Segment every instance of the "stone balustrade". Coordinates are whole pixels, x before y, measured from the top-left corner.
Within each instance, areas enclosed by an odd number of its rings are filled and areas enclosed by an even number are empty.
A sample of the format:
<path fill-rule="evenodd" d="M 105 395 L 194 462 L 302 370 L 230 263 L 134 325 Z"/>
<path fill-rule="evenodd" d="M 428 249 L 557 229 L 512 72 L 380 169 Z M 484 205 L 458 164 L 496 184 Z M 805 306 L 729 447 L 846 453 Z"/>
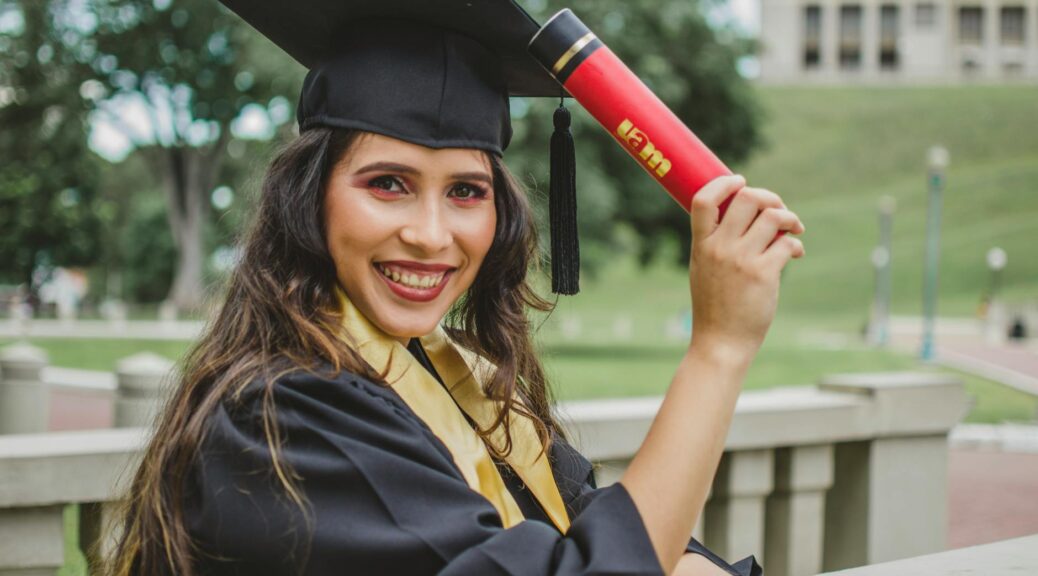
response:
<path fill-rule="evenodd" d="M 826 376 L 816 387 L 793 387 L 743 393 L 740 397 L 708 503 L 694 534 L 722 556 L 735 559 L 753 553 L 767 568 L 768 576 L 803 575 L 937 552 L 945 547 L 947 518 L 947 434 L 967 412 L 968 400 L 958 379 L 944 374 L 906 372 Z M 569 403 L 562 409 L 572 422 L 575 441 L 589 459 L 603 463 L 598 477 L 603 485 L 617 480 L 645 436 L 662 399 L 638 398 Z"/>
<path fill-rule="evenodd" d="M 720 554 L 733 560 L 754 553 L 772 576 L 799 576 L 939 552 L 944 548 L 947 520 L 947 434 L 967 411 L 968 399 L 956 377 L 927 373 L 878 373 L 829 376 L 816 385 L 747 392 L 740 397 L 711 493 L 694 534 Z M 141 427 L 121 429 L 0 436 L 0 575 L 53 574 L 63 560 L 62 511 L 67 504 L 81 505 L 80 548 L 90 552 L 101 539 L 101 526 L 139 456 L 145 432 Z M 596 475 L 602 487 L 617 480 L 641 444 L 662 398 L 630 398 L 566 403 L 559 410 L 580 450 L 597 465 Z M 132 398 L 161 399 L 160 385 L 125 384 L 123 369 L 117 384 L 117 401 L 128 389 Z M 151 409 L 139 402 L 130 408 L 116 409 L 123 425 L 145 424 Z M 145 366 L 157 383 L 161 359 L 139 358 L 120 367 Z"/>
<path fill-rule="evenodd" d="M 1038 573 L 1038 534 L 959 549 L 829 573 L 822 576 L 959 576 L 971 574 L 987 576 L 1019 576 Z"/>

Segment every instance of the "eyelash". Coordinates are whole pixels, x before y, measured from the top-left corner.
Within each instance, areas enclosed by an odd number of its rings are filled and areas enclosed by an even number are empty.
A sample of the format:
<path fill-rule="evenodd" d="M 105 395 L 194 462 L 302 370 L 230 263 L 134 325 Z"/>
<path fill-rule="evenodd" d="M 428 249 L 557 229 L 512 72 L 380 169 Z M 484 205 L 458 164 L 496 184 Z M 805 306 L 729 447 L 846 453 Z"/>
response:
<path fill-rule="evenodd" d="M 462 187 L 469 188 L 473 194 L 467 197 L 459 197 L 458 199 L 464 201 L 471 201 L 483 199 L 488 195 L 487 191 L 483 188 L 476 185 L 465 183 L 460 183 L 454 188 Z M 375 184 L 380 181 L 394 183 L 403 188 L 403 184 L 398 177 L 386 175 L 375 177 L 368 182 L 369 186 L 383 190 L 390 191 Z"/>

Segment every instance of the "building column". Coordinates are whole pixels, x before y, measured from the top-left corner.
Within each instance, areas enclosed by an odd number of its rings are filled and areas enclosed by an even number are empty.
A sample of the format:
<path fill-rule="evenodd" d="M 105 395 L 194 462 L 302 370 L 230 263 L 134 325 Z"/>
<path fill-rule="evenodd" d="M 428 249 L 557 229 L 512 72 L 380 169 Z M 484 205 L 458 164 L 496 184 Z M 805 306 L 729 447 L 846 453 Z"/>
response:
<path fill-rule="evenodd" d="M 879 48 L 880 22 L 880 10 L 879 3 L 874 0 L 862 0 L 861 4 L 862 14 L 862 41 L 861 45 L 862 55 L 861 75 L 863 79 L 870 79 L 878 74 L 879 66 L 878 52 Z"/>
<path fill-rule="evenodd" d="M 831 79 L 839 73 L 838 50 L 839 28 L 839 1 L 835 0 L 819 1 L 821 8 L 821 71 L 825 77 Z"/>
<path fill-rule="evenodd" d="M 1003 75 L 1001 64 L 1000 11 L 1000 3 L 996 0 L 987 0 L 982 4 L 983 12 L 983 27 L 984 69 L 981 76 L 988 78 L 999 78 Z"/>
<path fill-rule="evenodd" d="M 1025 32 L 1026 64 L 1024 68 L 1026 75 L 1032 78 L 1038 78 L 1038 0 L 1030 0 L 1025 6 Z"/>

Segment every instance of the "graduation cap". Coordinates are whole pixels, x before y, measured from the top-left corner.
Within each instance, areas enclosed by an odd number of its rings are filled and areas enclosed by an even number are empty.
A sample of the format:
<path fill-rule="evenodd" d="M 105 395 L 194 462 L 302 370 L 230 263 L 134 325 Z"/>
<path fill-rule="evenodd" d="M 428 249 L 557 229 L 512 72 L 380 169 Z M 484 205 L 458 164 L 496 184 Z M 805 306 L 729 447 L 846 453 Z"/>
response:
<path fill-rule="evenodd" d="M 541 27 L 513 0 L 298 0 L 288 3 L 271 0 L 220 0 L 308 69 L 296 114 L 301 131 L 316 126 L 361 129 L 433 148 L 459 147 L 482 149 L 501 156 L 512 138 L 508 96 L 561 97 L 554 118 L 555 129 L 551 143 L 550 206 L 553 292 L 574 295 L 579 289 L 579 251 L 576 228 L 574 155 L 569 113 L 560 102 L 567 92 L 527 51 L 528 43 Z"/>

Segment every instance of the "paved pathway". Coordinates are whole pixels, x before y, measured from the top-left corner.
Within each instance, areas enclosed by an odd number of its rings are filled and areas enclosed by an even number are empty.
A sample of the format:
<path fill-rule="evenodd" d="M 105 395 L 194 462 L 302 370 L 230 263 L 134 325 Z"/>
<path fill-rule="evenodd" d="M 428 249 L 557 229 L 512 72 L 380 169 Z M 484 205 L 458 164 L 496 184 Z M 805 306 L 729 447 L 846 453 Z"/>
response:
<path fill-rule="evenodd" d="M 1038 533 L 1038 454 L 1034 454 L 955 449 L 951 451 L 949 461 L 949 522 L 948 547 L 955 548 L 992 542 L 1014 537 Z"/>
<path fill-rule="evenodd" d="M 947 342 L 939 342 L 937 346 L 938 360 L 943 364 L 979 375 L 985 378 L 1003 383 L 1026 393 L 1038 396 L 1038 350 L 1026 344 L 1018 343 L 1009 343 L 999 346 L 989 346 L 975 341 L 971 342 L 958 339 Z"/>

